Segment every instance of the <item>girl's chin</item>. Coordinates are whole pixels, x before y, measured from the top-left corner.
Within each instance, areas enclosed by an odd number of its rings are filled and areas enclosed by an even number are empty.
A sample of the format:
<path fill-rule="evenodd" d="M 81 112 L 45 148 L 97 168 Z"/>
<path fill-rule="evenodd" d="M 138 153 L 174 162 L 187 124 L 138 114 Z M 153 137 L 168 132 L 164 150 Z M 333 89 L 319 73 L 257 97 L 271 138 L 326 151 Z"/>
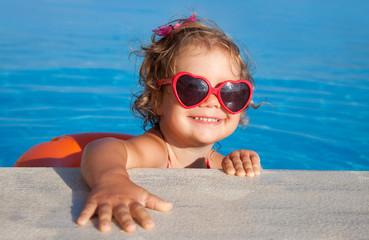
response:
<path fill-rule="evenodd" d="M 219 141 L 223 139 L 228 136 L 221 136 L 217 133 L 219 132 L 211 131 L 207 131 L 201 130 L 203 131 L 197 131 L 193 136 L 196 141 L 200 145 L 209 145 Z"/>

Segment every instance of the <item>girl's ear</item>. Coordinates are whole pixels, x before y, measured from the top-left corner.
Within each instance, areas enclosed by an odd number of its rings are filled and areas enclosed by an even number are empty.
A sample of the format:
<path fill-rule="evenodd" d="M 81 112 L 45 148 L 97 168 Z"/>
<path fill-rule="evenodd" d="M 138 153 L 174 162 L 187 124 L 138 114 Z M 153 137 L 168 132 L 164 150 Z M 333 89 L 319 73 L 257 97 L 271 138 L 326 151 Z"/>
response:
<path fill-rule="evenodd" d="M 154 107 L 154 112 L 157 114 L 155 115 L 161 116 L 163 113 L 160 103 L 158 103 L 157 106 Z"/>
<path fill-rule="evenodd" d="M 160 116 L 164 113 L 163 112 L 161 105 L 161 97 L 159 93 L 157 92 L 154 94 L 153 95 L 151 99 L 151 103 L 152 109 L 156 115 Z"/>

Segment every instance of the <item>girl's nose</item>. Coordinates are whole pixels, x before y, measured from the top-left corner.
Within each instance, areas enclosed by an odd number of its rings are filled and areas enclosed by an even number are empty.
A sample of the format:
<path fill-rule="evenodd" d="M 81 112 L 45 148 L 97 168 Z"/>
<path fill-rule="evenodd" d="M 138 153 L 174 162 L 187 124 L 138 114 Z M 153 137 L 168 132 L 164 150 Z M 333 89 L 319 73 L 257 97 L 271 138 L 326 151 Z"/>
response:
<path fill-rule="evenodd" d="M 200 107 L 207 107 L 211 108 L 213 107 L 220 108 L 221 106 L 221 105 L 216 95 L 215 94 L 211 94 L 206 101 L 201 104 Z"/>

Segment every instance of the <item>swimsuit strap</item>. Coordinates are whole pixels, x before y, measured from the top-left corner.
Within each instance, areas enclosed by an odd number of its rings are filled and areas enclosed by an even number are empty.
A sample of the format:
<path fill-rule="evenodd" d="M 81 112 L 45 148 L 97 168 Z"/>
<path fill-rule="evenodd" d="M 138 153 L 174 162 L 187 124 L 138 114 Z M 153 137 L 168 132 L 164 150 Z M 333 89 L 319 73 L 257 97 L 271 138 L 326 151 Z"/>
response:
<path fill-rule="evenodd" d="M 172 167 L 170 155 L 170 147 L 163 134 L 162 134 L 164 142 L 165 142 L 167 149 L 168 155 L 168 159 L 167 168 L 171 168 Z"/>
<path fill-rule="evenodd" d="M 170 154 L 169 153 L 169 149 L 168 151 L 168 159 L 167 168 L 172 168 L 171 163 Z M 168 146 L 167 145 L 167 147 L 168 147 Z"/>
<path fill-rule="evenodd" d="M 167 143 L 166 139 L 160 129 L 159 128 L 160 135 L 161 133 L 162 138 L 166 145 L 168 154 L 168 159 L 167 168 L 171 168 L 171 161 L 170 156 L 168 143 Z"/>

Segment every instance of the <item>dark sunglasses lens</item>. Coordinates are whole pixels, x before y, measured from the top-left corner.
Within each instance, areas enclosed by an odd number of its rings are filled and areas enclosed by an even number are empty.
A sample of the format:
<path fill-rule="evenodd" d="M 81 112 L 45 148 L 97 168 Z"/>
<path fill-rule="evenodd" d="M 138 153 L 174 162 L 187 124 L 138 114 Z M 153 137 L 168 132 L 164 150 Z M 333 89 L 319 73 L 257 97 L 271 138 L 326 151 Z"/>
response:
<path fill-rule="evenodd" d="M 182 103 L 188 107 L 194 106 L 195 105 L 199 103 L 206 97 L 209 90 L 209 88 L 207 84 L 204 80 L 196 78 L 194 78 L 191 76 L 187 75 L 183 75 L 178 78 L 176 85 L 176 89 L 178 96 Z"/>
<path fill-rule="evenodd" d="M 249 99 L 250 95 L 250 90 L 247 84 L 242 82 L 240 83 L 233 83 L 229 82 L 222 87 L 220 92 L 221 98 L 224 104 L 227 108 L 233 112 L 237 112 L 243 108 L 246 104 Z"/>

